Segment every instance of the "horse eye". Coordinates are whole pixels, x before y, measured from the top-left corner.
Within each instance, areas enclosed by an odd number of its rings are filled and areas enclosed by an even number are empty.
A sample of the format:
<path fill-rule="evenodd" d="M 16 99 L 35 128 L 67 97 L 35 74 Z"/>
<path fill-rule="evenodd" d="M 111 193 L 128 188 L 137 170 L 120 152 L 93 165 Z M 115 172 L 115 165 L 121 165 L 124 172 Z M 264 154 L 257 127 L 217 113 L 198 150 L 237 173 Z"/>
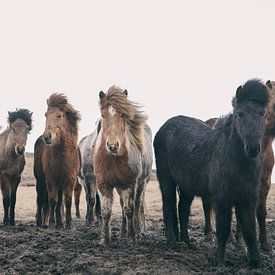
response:
<path fill-rule="evenodd" d="M 57 118 L 61 118 L 61 115 L 57 115 Z"/>
<path fill-rule="evenodd" d="M 124 114 L 121 114 L 121 118 L 125 117 L 124 116 Z"/>

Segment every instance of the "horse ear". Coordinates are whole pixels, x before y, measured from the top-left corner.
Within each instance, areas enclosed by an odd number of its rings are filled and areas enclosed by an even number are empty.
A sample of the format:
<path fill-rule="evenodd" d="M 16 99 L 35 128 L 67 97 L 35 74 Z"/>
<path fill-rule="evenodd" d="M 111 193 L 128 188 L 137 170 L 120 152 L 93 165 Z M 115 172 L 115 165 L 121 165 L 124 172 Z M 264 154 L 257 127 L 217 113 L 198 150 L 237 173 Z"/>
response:
<path fill-rule="evenodd" d="M 30 112 L 30 116 L 34 115 L 33 114 L 33 112 Z"/>
<path fill-rule="evenodd" d="M 99 97 L 102 101 L 106 96 L 106 94 L 102 91 L 100 91 L 99 93 Z"/>
<path fill-rule="evenodd" d="M 266 83 L 266 85 L 268 88 L 272 89 L 272 84 L 270 80 L 269 79 Z"/>
<path fill-rule="evenodd" d="M 126 89 L 122 92 L 127 96 L 128 96 L 128 91 Z"/>
<path fill-rule="evenodd" d="M 236 96 L 237 100 L 241 100 L 242 99 L 244 95 L 244 91 L 242 86 L 239 86 L 236 91 Z"/>

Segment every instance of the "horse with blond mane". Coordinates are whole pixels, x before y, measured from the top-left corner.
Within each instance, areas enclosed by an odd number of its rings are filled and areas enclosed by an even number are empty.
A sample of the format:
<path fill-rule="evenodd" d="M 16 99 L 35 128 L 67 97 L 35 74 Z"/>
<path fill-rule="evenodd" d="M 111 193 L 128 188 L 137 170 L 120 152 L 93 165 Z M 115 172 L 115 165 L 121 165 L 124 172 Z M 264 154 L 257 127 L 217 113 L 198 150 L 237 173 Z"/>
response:
<path fill-rule="evenodd" d="M 3 221 L 4 225 L 15 225 L 15 213 L 16 195 L 18 186 L 21 180 L 21 175 L 23 171 L 25 164 L 25 158 L 24 153 L 28 135 L 32 128 L 32 114 L 29 110 L 25 109 L 19 109 L 14 112 L 10 112 L 8 117 L 9 127 L 0 134 L 0 182 L 2 194 L 4 210 L 4 217 Z"/>
<path fill-rule="evenodd" d="M 102 91 L 99 93 L 101 118 L 100 127 L 95 143 L 95 148 L 93 157 L 93 161 L 97 187 L 101 198 L 101 211 L 102 217 L 101 244 L 108 244 L 110 241 L 110 220 L 112 211 L 113 197 L 113 189 L 115 188 L 119 194 L 122 211 L 122 215 L 121 238 L 125 237 L 128 229 L 128 243 L 135 243 L 136 233 L 140 233 L 142 224 L 145 224 L 144 209 L 144 195 L 146 184 L 149 180 L 152 166 L 152 150 L 151 131 L 149 127 L 146 123 L 146 117 L 144 113 L 140 111 L 139 105 L 133 102 L 128 99 L 128 92 L 113 85 L 106 94 Z"/>
<path fill-rule="evenodd" d="M 78 133 L 78 122 L 80 119 L 80 115 L 78 111 L 74 109 L 63 94 L 59 94 L 53 93 L 47 101 L 46 124 L 44 133 L 36 140 L 34 155 L 34 172 L 37 183 L 37 212 L 36 217 L 38 226 L 46 225 L 49 211 L 49 227 L 63 227 L 61 211 L 63 196 L 65 200 L 66 218 L 66 226 L 71 227 L 71 216 L 72 194 L 77 181 L 77 177 L 80 170 L 80 155 L 77 143 Z"/>

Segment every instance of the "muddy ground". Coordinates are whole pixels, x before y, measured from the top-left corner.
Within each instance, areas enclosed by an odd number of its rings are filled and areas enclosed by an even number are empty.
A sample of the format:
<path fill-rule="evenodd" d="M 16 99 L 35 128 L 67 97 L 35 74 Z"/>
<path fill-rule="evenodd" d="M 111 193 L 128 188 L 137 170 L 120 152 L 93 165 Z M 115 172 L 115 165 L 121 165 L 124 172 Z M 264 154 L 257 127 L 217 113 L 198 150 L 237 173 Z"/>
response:
<path fill-rule="evenodd" d="M 203 214 L 200 200 L 195 200 L 192 206 L 192 214 L 190 224 L 190 235 L 196 246 L 196 250 L 190 250 L 183 244 L 179 244 L 173 247 L 166 244 L 163 232 L 163 222 L 161 208 L 161 200 L 157 182 L 150 182 L 146 192 L 148 219 L 148 229 L 145 237 L 137 241 L 136 246 L 128 246 L 125 241 L 121 241 L 119 237 L 121 216 L 119 204 L 116 198 L 113 210 L 112 227 L 112 244 L 107 247 L 100 246 L 98 241 L 100 225 L 95 225 L 91 227 L 86 227 L 84 218 L 85 212 L 85 201 L 84 192 L 82 192 L 81 203 L 81 210 L 82 218 L 78 220 L 74 217 L 74 228 L 57 230 L 39 229 L 35 227 L 35 187 L 20 187 L 18 191 L 18 200 L 16 210 L 16 217 L 17 223 L 15 227 L 4 227 L 0 224 L 0 274 L 28 273 L 43 274 L 51 273 L 60 274 L 159 274 L 275 274 L 275 265 L 273 256 L 262 253 L 263 264 L 262 269 L 250 270 L 247 263 L 246 254 L 244 247 L 237 247 L 232 240 L 227 246 L 227 256 L 226 267 L 222 269 L 213 266 L 215 242 L 205 242 L 203 232 Z M 273 186 L 268 202 L 268 231 L 274 254 L 275 250 L 275 190 Z M 3 213 L 2 204 L 0 210 L 1 220 Z"/>

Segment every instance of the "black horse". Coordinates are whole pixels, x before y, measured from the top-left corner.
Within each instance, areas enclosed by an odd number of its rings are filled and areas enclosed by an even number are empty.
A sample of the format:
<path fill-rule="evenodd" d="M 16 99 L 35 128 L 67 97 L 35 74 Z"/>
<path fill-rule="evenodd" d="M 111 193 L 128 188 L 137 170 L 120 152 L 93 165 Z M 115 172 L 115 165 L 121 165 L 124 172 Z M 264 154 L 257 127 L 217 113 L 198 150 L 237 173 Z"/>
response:
<path fill-rule="evenodd" d="M 184 116 L 175 117 L 167 121 L 160 129 L 156 135 L 154 142 L 157 170 L 157 175 L 159 180 L 163 203 L 163 212 L 167 241 L 178 241 L 178 223 L 176 201 L 176 190 L 179 189 L 179 203 L 178 207 L 180 224 L 180 239 L 191 247 L 187 229 L 191 203 L 195 195 L 199 196 L 213 204 L 216 212 L 216 226 L 218 245 L 216 260 L 217 265 L 224 265 L 224 256 L 226 244 L 230 232 L 232 211 L 234 205 L 241 224 L 242 231 L 248 250 L 250 264 L 255 267 L 259 266 L 261 262 L 256 240 L 255 213 L 261 167 L 260 155 L 264 132 L 264 126 L 263 117 L 268 100 L 267 90 L 261 81 L 253 79 L 248 81 L 237 89 L 236 94 L 232 101 L 233 112 L 224 118 L 217 128 L 213 129 L 200 120 Z"/>

